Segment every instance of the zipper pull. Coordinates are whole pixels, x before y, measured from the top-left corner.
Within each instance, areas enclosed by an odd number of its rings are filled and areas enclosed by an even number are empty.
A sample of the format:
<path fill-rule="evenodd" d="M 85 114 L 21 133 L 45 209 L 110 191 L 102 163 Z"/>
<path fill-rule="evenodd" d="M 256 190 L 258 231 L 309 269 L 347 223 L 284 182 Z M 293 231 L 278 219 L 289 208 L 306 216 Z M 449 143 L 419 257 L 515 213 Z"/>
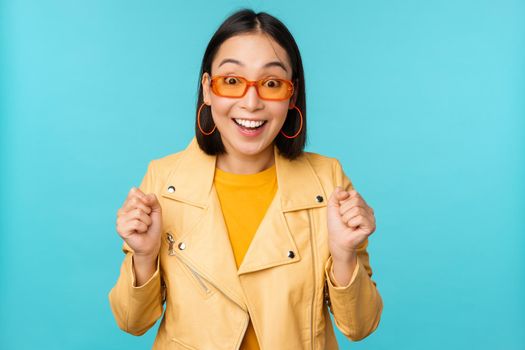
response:
<path fill-rule="evenodd" d="M 169 231 L 167 234 L 166 240 L 167 239 L 169 246 L 168 251 L 168 255 L 173 256 L 171 255 L 175 255 L 174 248 L 173 250 L 173 245 L 175 242 L 175 241 L 171 233 Z"/>

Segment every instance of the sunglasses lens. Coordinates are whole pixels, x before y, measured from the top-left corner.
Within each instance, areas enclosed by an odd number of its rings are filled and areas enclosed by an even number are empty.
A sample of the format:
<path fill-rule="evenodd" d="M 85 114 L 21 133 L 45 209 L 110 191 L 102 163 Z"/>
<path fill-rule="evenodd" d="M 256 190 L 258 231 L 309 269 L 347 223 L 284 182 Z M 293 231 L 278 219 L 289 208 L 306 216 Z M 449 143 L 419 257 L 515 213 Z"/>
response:
<path fill-rule="evenodd" d="M 260 81 L 258 87 L 261 98 L 267 99 L 278 100 L 282 100 L 286 99 L 290 97 L 293 90 L 291 85 L 287 82 L 282 80 L 276 79 L 269 79 Z"/>
<path fill-rule="evenodd" d="M 219 77 L 215 80 L 212 86 L 214 92 L 219 95 L 227 97 L 241 97 L 243 94 L 246 87 L 246 81 L 241 80 L 237 77 L 229 76 Z"/>

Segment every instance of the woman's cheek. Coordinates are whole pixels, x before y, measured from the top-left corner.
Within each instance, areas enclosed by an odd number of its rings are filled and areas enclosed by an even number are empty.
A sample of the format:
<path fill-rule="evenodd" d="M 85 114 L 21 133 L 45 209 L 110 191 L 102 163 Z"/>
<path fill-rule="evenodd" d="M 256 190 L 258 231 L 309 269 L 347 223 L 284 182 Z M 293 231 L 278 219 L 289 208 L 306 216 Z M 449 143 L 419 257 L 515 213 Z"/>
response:
<path fill-rule="evenodd" d="M 227 125 L 227 123 L 231 122 L 231 119 L 229 115 L 229 112 L 231 108 L 232 107 L 227 104 L 223 103 L 213 103 L 212 106 L 213 106 L 211 111 L 213 119 L 218 128 L 222 128 Z"/>

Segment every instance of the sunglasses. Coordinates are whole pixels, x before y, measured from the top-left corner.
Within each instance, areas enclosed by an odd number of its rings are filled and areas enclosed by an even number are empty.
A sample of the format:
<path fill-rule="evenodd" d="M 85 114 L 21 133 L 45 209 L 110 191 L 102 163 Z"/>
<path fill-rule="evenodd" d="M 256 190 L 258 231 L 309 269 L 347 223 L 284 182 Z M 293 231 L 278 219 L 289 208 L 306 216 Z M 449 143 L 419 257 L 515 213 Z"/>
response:
<path fill-rule="evenodd" d="M 279 101 L 288 99 L 293 95 L 294 89 L 294 84 L 290 81 L 285 79 L 271 78 L 266 78 L 255 81 L 250 81 L 241 76 L 214 76 L 211 80 L 211 88 L 214 94 L 224 97 L 235 98 L 240 98 L 244 96 L 250 86 L 255 86 L 258 95 L 262 100 Z"/>

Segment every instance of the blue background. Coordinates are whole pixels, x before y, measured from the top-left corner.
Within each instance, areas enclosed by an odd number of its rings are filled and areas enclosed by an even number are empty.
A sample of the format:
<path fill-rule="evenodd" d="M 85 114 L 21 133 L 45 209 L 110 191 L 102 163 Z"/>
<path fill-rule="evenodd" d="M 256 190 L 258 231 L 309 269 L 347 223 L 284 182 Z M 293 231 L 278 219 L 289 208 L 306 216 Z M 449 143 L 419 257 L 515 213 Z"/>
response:
<path fill-rule="evenodd" d="M 378 228 L 370 239 L 369 251 L 375 280 L 385 303 L 380 327 L 365 340 L 352 344 L 337 333 L 342 349 L 523 349 L 525 345 L 525 36 L 525 5 L 523 1 L 323 1 L 153 1 L 54 1 L 4 0 L 0 6 L 0 143 L 1 147 L 0 338 L 2 349 L 145 349 L 151 347 L 157 326 L 142 337 L 134 337 L 119 330 L 110 311 L 107 294 L 115 282 L 123 256 L 115 227 L 116 213 L 131 186 L 139 184 L 149 161 L 183 149 L 192 137 L 200 60 L 211 35 L 230 12 L 246 6 L 278 16 L 290 29 L 300 46 L 305 66 L 309 128 L 308 150 L 339 158 L 360 193 L 375 210 Z"/>

